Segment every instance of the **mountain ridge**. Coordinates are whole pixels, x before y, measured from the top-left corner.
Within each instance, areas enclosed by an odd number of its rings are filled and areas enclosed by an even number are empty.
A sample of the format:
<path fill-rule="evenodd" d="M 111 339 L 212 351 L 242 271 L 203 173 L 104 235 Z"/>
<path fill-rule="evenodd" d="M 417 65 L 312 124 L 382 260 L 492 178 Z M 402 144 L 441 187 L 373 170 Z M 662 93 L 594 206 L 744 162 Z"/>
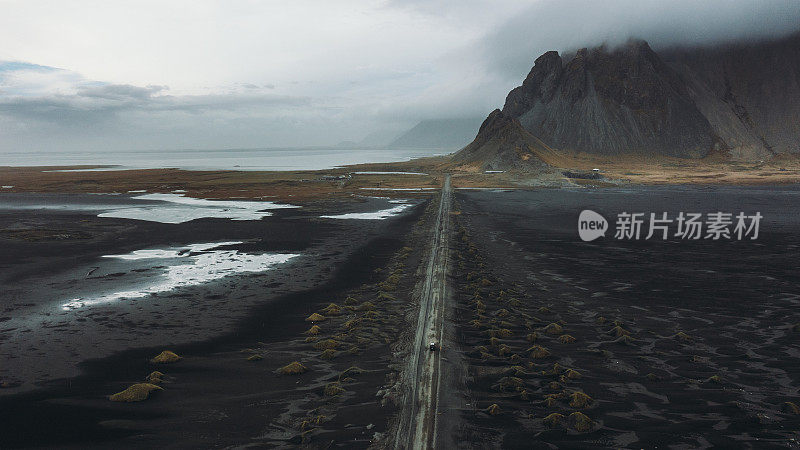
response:
<path fill-rule="evenodd" d="M 700 48 L 672 48 L 656 52 L 643 40 L 631 40 L 615 49 L 602 46 L 580 49 L 566 61 L 558 52 L 550 51 L 539 56 L 522 84 L 508 93 L 500 115 L 492 119 L 516 120 L 523 129 L 553 153 L 585 153 L 605 156 L 630 155 L 700 158 L 720 154 L 738 159 L 756 160 L 775 155 L 800 153 L 800 32 L 788 37 L 771 41 Z M 492 141 L 483 125 L 475 141 L 460 152 L 475 154 L 475 148 Z M 496 150 L 511 151 L 499 145 Z M 508 141 L 508 136 L 497 136 L 502 140 Z M 496 155 L 489 159 L 505 160 Z"/>

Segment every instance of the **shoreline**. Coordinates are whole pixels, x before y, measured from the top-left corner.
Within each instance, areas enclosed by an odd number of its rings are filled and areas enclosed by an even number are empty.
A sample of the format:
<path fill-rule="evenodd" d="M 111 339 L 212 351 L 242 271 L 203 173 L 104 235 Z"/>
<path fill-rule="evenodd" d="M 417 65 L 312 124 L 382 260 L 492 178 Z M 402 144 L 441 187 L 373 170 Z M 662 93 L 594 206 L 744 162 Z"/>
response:
<path fill-rule="evenodd" d="M 448 157 L 431 157 L 391 163 L 373 163 L 352 165 L 323 170 L 264 171 L 236 170 L 119 169 L 102 166 L 0 166 L 0 193 L 47 193 L 180 193 L 188 197 L 211 199 L 252 199 L 302 203 L 323 199 L 342 199 L 368 195 L 386 197 L 427 197 L 440 188 L 445 174 L 451 173 L 454 188 L 534 189 L 544 187 L 604 187 L 646 185 L 723 185 L 740 186 L 783 185 L 800 183 L 800 159 L 789 156 L 758 162 L 747 162 L 712 158 L 693 160 L 673 158 L 609 157 L 581 154 L 569 154 L 550 162 L 551 169 L 542 174 L 535 175 L 523 172 L 484 172 L 473 166 L 454 166 Z M 600 168 L 601 179 L 576 178 L 572 171 L 591 174 L 594 168 Z"/>

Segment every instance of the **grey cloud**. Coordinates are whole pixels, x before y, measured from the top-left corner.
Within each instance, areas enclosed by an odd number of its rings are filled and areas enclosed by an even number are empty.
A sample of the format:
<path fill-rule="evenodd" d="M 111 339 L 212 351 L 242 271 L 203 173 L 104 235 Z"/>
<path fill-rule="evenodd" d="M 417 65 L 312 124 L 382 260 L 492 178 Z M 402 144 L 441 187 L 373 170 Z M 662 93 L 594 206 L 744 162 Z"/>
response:
<path fill-rule="evenodd" d="M 152 85 L 145 87 L 141 87 L 129 85 L 111 84 L 107 85 L 83 86 L 78 88 L 77 95 L 81 97 L 88 97 L 115 100 L 126 100 L 130 99 L 141 100 L 147 99 L 160 92 L 168 89 L 168 87 Z"/>
<path fill-rule="evenodd" d="M 304 137 L 303 145 L 324 143 L 320 139 L 340 140 L 356 131 L 340 119 L 332 118 L 329 107 L 308 97 L 267 94 L 256 92 L 202 95 L 163 95 L 165 89 L 156 86 L 140 87 L 125 85 L 80 86 L 73 95 L 60 94 L 0 96 L 0 151 L 11 151 L 22 147 L 42 150 L 123 149 L 263 147 L 297 145 L 299 135 Z"/>
<path fill-rule="evenodd" d="M 529 71 L 535 58 L 547 50 L 569 50 L 606 43 L 614 45 L 631 38 L 645 39 L 655 48 L 679 45 L 702 45 L 722 43 L 735 40 L 755 40 L 786 35 L 800 29 L 800 2 L 793 0 L 772 0 L 756 1 L 734 0 L 618 0 L 602 1 L 570 0 L 545 0 L 534 5 L 484 38 L 473 51 L 479 51 L 488 70 L 519 80 Z"/>
<path fill-rule="evenodd" d="M 188 95 L 182 96 L 154 95 L 166 89 L 161 86 L 138 87 L 127 85 L 106 85 L 79 88 L 75 95 L 54 94 L 45 96 L 8 96 L 0 98 L 0 114 L 12 117 L 70 124 L 109 120 L 116 115 L 132 112 L 145 112 L 166 111 L 196 113 L 221 110 L 230 111 L 249 109 L 268 109 L 279 110 L 310 105 L 311 99 L 304 97 L 269 95 L 216 94 L 210 95 Z"/>
<path fill-rule="evenodd" d="M 800 21 L 800 0 L 638 0 L 587 1 L 583 0 L 540 0 L 525 7 L 512 0 L 392 0 L 383 4 L 398 14 L 417 14 L 420 25 L 440 25 L 458 33 L 444 54 L 405 59 L 402 64 L 378 59 L 357 70 L 310 64 L 301 74 L 312 78 L 292 82 L 269 74 L 253 74 L 224 88 L 210 86 L 206 92 L 223 92 L 211 95 L 177 95 L 165 86 L 137 86 L 99 83 L 65 71 L 41 68 L 53 77 L 52 86 L 72 86 L 76 93 L 69 95 L 52 93 L 67 90 L 48 89 L 50 85 L 39 77 L 12 80 L 14 71 L 39 72 L 40 66 L 23 63 L 0 63 L 0 88 L 7 92 L 0 96 L 0 150 L 36 144 L 47 149 L 88 145 L 106 148 L 203 148 L 325 145 L 344 140 L 358 140 L 377 130 L 403 131 L 422 119 L 484 116 L 501 104 L 507 92 L 521 81 L 537 56 L 548 50 L 567 51 L 606 42 L 612 44 L 634 37 L 646 39 L 656 48 L 682 44 L 701 44 L 779 36 L 796 30 Z M 513 20 L 494 26 L 518 8 L 521 12 Z M 327 70 L 345 70 L 345 75 L 330 77 Z M 262 76 L 279 86 L 260 81 Z"/>

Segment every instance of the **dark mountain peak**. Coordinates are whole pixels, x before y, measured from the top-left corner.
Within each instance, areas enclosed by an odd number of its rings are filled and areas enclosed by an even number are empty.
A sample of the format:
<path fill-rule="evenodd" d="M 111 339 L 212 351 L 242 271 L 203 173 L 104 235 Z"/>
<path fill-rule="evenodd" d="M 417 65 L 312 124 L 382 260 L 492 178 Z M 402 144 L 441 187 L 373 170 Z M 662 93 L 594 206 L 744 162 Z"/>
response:
<path fill-rule="evenodd" d="M 715 140 L 709 124 L 695 106 L 676 72 L 660 59 L 645 41 L 632 40 L 621 46 L 612 48 L 605 46 L 579 49 L 565 64 L 556 52 L 548 52 L 539 57 L 523 84 L 509 93 L 502 113 L 519 120 L 524 128 L 553 148 L 610 154 L 627 153 L 654 153 L 678 156 L 705 156 L 714 146 Z"/>
<path fill-rule="evenodd" d="M 548 51 L 540 56 L 535 60 L 534 65 L 528 76 L 523 84 L 527 82 L 531 82 L 535 79 L 545 77 L 549 74 L 559 74 L 563 64 L 562 59 L 557 51 Z"/>
<path fill-rule="evenodd" d="M 555 90 L 562 75 L 562 60 L 557 51 L 548 51 L 536 59 L 533 67 L 524 81 L 522 85 L 510 92 L 507 97 L 503 112 L 513 117 L 517 117 L 529 109 L 532 105 L 531 100 L 537 98 L 551 98 Z"/>
<path fill-rule="evenodd" d="M 700 158 L 716 152 L 743 159 L 759 159 L 781 153 L 800 153 L 800 104 L 796 100 L 800 95 L 800 32 L 782 39 L 698 48 L 674 48 L 657 52 L 644 40 L 633 39 L 621 45 L 584 48 L 565 56 L 551 50 L 539 56 L 522 84 L 509 92 L 502 110 L 491 112 L 475 141 L 459 153 L 463 157 L 479 155 L 509 165 L 530 148 L 545 149 L 551 153 L 532 151 L 536 155 L 547 155 L 547 162 L 559 150 L 611 155 L 630 154 Z"/>
<path fill-rule="evenodd" d="M 504 115 L 500 109 L 496 109 L 492 111 L 482 123 L 479 129 L 478 136 L 488 135 L 495 132 L 509 121 L 508 117 Z"/>
<path fill-rule="evenodd" d="M 516 132 L 515 128 L 523 129 L 519 121 L 505 114 L 499 109 L 494 109 L 487 117 L 480 126 L 478 134 L 472 144 L 482 145 L 491 139 L 497 137 L 502 137 L 507 136 Z"/>

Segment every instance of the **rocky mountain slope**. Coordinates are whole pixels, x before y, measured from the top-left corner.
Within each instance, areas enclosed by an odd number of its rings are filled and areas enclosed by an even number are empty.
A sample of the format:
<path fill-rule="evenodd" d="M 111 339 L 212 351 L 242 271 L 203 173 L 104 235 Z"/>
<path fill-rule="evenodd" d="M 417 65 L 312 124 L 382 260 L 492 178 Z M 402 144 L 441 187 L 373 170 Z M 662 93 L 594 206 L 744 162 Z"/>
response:
<path fill-rule="evenodd" d="M 474 141 L 453 156 L 453 162 L 460 165 L 471 165 L 481 170 L 501 170 L 540 171 L 548 167 L 545 161 L 553 152 L 549 147 L 522 127 L 519 121 L 506 115 L 497 108 L 487 118 L 482 124 Z"/>
<path fill-rule="evenodd" d="M 476 154 L 476 148 L 496 141 L 497 146 L 516 151 L 518 139 L 536 143 L 533 147 L 546 148 L 555 153 L 566 151 L 605 155 L 621 155 L 625 154 L 701 158 L 713 153 L 720 153 L 743 159 L 760 159 L 781 153 L 800 153 L 800 33 L 777 41 L 709 48 L 678 48 L 655 52 L 645 41 L 631 41 L 618 48 L 600 47 L 580 50 L 566 58 L 553 51 L 540 55 L 522 85 L 509 92 L 503 110 L 492 113 L 482 127 L 475 141 L 460 152 L 456 159 Z M 490 160 L 516 160 L 514 155 L 491 155 Z M 529 135 L 513 129 L 512 123 L 518 123 Z M 486 135 L 492 130 L 504 134 Z M 501 118 L 504 126 L 496 125 Z"/>
<path fill-rule="evenodd" d="M 800 153 L 800 33 L 784 39 L 770 42 L 733 45 L 704 49 L 673 49 L 660 52 L 662 59 L 683 78 L 695 103 L 730 151 L 732 156 L 747 159 L 762 158 L 775 154 Z"/>

